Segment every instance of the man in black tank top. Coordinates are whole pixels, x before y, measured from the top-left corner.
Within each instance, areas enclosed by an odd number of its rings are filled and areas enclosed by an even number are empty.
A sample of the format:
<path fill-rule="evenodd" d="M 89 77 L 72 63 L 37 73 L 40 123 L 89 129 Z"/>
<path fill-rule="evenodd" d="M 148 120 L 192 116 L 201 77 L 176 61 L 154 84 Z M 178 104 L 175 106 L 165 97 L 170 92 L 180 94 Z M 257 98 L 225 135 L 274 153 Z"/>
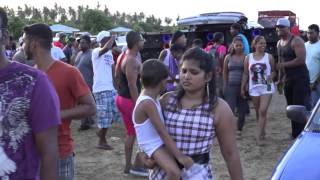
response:
<path fill-rule="evenodd" d="M 307 107 L 307 109 L 310 107 L 308 102 L 310 93 L 309 84 L 309 74 L 305 63 L 306 57 L 306 50 L 304 45 L 304 41 L 298 36 L 293 36 L 290 32 L 290 23 L 288 19 L 284 18 L 280 18 L 277 22 L 276 28 L 278 35 L 280 38 L 277 45 L 278 51 L 278 56 L 279 60 L 277 64 L 277 68 L 281 73 L 281 75 L 284 75 L 284 78 L 280 77 L 279 83 L 284 83 L 284 91 L 286 99 L 288 105 L 303 105 Z M 299 135 L 304 128 L 305 124 L 298 123 L 292 121 L 292 137 L 295 138 Z"/>
<path fill-rule="evenodd" d="M 126 164 L 124 169 L 124 173 L 130 173 L 135 175 L 146 176 L 148 175 L 147 170 L 143 168 L 142 162 L 136 157 L 133 165 L 131 165 L 131 160 L 133 148 L 136 136 L 134 126 L 132 120 L 132 113 L 141 88 L 139 75 L 141 63 L 141 57 L 139 51 L 143 49 L 144 43 L 144 38 L 138 32 L 130 31 L 126 36 L 127 46 L 128 48 L 125 54 L 120 55 L 120 58 L 117 63 L 116 68 L 116 78 L 119 78 L 118 87 L 118 95 L 116 98 L 116 103 L 127 131 L 125 141 L 125 158 Z"/>

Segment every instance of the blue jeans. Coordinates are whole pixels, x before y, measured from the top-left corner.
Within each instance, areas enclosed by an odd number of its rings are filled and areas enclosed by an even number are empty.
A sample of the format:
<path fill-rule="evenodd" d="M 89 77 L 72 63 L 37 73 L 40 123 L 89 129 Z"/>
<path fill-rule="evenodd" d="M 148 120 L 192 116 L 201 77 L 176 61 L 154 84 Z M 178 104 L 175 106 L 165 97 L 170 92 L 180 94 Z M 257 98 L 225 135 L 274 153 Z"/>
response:
<path fill-rule="evenodd" d="M 311 105 L 311 108 L 314 108 L 318 101 L 320 96 L 320 83 L 318 83 L 311 91 L 311 97 L 310 95 L 311 103 L 310 101 Z"/>
<path fill-rule="evenodd" d="M 75 153 L 71 153 L 70 155 L 65 158 L 59 158 L 59 180 L 74 180 L 75 172 L 74 154 Z"/>

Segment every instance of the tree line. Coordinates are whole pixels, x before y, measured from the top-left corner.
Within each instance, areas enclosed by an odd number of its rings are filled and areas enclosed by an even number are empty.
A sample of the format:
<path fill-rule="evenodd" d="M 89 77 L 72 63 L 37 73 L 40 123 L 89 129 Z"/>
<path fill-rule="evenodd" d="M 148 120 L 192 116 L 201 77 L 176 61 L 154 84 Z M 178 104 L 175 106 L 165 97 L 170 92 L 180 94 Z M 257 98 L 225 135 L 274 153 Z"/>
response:
<path fill-rule="evenodd" d="M 70 6 L 67 9 L 55 3 L 54 8 L 43 7 L 42 9 L 26 5 L 22 6 L 18 6 L 16 10 L 7 6 L 2 7 L 8 12 L 9 23 L 8 21 L 9 30 L 14 39 L 18 39 L 22 34 L 22 28 L 26 25 L 36 23 L 45 23 L 49 25 L 59 23 L 77 28 L 81 30 L 96 34 L 100 31 L 110 29 L 117 26 L 122 26 L 134 29 L 134 30 L 142 32 L 160 32 L 158 31 L 172 32 L 177 29 L 175 24 L 171 25 L 173 18 L 165 17 L 164 21 L 160 18 L 158 18 L 153 15 L 146 15 L 142 12 L 130 14 L 122 13 L 118 11 L 112 14 L 106 5 L 102 8 L 99 2 L 94 9 L 82 5 L 75 8 Z M 176 20 L 180 19 L 178 16 Z"/>

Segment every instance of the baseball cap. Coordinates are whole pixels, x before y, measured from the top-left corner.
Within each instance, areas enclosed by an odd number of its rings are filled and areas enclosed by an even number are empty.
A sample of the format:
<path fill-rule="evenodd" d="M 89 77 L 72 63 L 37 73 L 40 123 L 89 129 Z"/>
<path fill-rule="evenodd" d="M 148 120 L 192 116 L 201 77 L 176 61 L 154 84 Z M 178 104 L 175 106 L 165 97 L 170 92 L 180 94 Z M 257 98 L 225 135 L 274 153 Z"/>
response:
<path fill-rule="evenodd" d="M 279 26 L 291 27 L 290 26 L 290 21 L 288 19 L 284 18 L 280 18 L 277 20 L 276 27 Z"/>
<path fill-rule="evenodd" d="M 102 31 L 98 33 L 96 40 L 99 44 L 100 43 L 102 39 L 106 37 L 110 37 L 111 36 L 110 32 L 106 31 Z"/>

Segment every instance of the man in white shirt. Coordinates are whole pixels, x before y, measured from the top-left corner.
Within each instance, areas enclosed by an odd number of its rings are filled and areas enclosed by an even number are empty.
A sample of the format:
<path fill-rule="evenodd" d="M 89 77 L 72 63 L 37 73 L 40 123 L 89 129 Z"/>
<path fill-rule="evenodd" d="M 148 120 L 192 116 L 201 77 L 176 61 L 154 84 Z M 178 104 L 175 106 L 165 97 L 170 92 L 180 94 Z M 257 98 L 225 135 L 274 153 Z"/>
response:
<path fill-rule="evenodd" d="M 52 46 L 51 51 L 51 55 L 54 60 L 60 60 L 64 62 L 66 62 L 66 57 L 64 53 L 60 48 L 53 45 Z"/>
<path fill-rule="evenodd" d="M 320 73 L 320 51 L 319 30 L 319 26 L 315 24 L 311 24 L 308 28 L 307 36 L 309 41 L 305 43 L 306 51 L 306 64 L 309 71 L 310 80 L 311 96 L 311 107 L 313 108 L 316 104 L 320 96 L 320 85 L 319 81 L 320 81 L 319 77 Z"/>
<path fill-rule="evenodd" d="M 115 103 L 116 91 L 114 85 L 114 62 L 112 52 L 111 50 L 115 40 L 115 37 L 111 36 L 110 32 L 106 31 L 101 31 L 97 36 L 97 42 L 100 43 L 100 47 L 96 48 L 92 51 L 93 79 L 93 86 L 92 90 L 96 101 L 97 109 L 97 114 L 96 119 L 99 130 L 100 129 L 97 133 L 99 140 L 97 148 L 107 150 L 112 150 L 113 148 L 107 143 L 106 136 L 108 128 L 112 125 L 113 122 L 119 119 L 119 113 Z"/>

